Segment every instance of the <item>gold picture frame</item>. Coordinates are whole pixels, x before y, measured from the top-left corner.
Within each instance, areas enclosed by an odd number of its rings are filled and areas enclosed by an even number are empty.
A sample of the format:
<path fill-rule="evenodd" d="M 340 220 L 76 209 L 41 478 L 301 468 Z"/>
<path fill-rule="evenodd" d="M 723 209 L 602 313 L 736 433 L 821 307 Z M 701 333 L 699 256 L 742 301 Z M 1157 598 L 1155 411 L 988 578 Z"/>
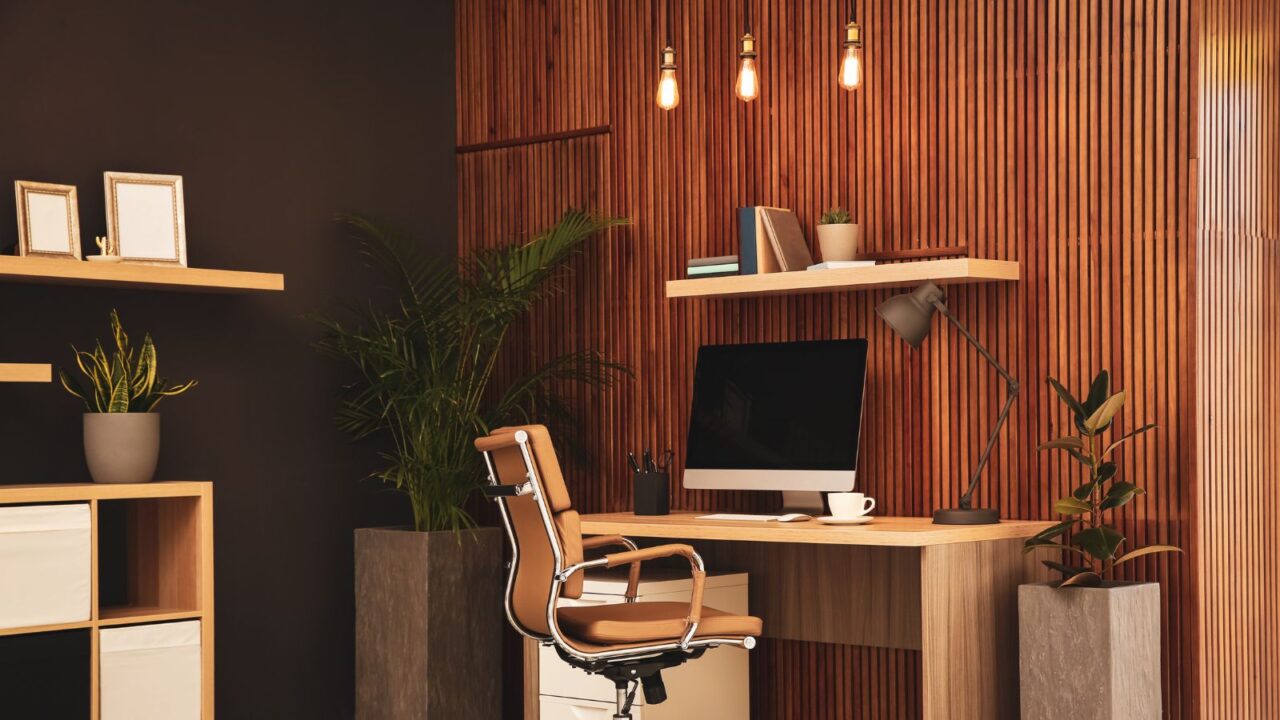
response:
<path fill-rule="evenodd" d="M 108 243 L 125 262 L 158 265 L 187 265 L 184 198 L 182 176 L 176 175 L 109 172 L 104 173 Z"/>
<path fill-rule="evenodd" d="M 18 224 L 18 256 L 60 258 L 82 260 L 78 218 L 78 200 L 75 186 L 20 180 L 14 182 Z"/>

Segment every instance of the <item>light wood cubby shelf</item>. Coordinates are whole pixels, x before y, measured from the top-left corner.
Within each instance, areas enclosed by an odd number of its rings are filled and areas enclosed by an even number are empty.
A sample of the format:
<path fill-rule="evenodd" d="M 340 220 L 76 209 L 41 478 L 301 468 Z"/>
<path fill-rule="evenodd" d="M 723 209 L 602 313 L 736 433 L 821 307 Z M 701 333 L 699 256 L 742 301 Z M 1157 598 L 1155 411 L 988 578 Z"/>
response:
<path fill-rule="evenodd" d="M 0 637 L 72 630 L 90 631 L 90 719 L 99 718 L 99 632 L 103 628 L 181 620 L 200 620 L 201 694 L 201 716 L 206 720 L 214 718 L 214 601 L 212 484 L 208 482 L 182 481 L 119 485 L 77 484 L 0 485 L 0 505 L 71 503 L 89 504 L 91 528 L 90 620 L 42 626 L 0 629 Z"/>
<path fill-rule="evenodd" d="M 909 288 L 929 280 L 940 285 L 1018 281 L 1021 273 L 1020 262 L 972 258 L 950 258 L 944 259 L 889 263 L 869 267 L 787 272 L 671 280 L 666 283 L 666 298 L 725 298 L 837 292 L 889 288 Z"/>
<path fill-rule="evenodd" d="M 50 382 L 52 378 L 52 368 L 50 364 L 32 363 L 0 363 L 0 382 L 9 383 L 17 382 L 36 383 Z"/>
<path fill-rule="evenodd" d="M 284 274 L 195 268 L 172 265 L 148 265 L 122 262 L 108 263 L 32 257 L 0 256 L 0 282 L 130 288 L 212 293 L 236 293 L 279 292 L 284 290 Z"/>

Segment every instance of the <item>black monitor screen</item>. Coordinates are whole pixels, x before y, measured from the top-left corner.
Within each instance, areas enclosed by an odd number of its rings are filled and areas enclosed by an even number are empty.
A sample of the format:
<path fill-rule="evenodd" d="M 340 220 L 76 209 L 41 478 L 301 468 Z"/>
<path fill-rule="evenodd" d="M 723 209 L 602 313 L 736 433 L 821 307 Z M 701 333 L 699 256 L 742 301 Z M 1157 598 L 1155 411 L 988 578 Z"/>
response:
<path fill-rule="evenodd" d="M 703 469 L 851 470 L 856 469 L 868 345 L 865 339 L 707 346 L 698 350 L 688 442 L 687 468 Z"/>

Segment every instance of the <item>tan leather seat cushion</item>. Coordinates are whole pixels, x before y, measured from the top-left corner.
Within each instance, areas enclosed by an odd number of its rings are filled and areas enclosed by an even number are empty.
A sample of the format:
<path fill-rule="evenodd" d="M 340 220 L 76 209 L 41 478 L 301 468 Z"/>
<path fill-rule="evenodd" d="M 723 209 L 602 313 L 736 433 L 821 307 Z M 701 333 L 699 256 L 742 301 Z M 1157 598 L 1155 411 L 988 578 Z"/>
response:
<path fill-rule="evenodd" d="M 582 641 L 599 644 L 631 643 L 653 641 L 678 640 L 685 630 L 689 607 L 687 603 L 671 602 L 639 602 L 639 603 L 562 607 L 557 609 L 557 618 L 562 631 L 571 637 Z M 758 617 L 733 615 L 705 606 L 695 637 L 732 637 L 759 636 L 762 630 L 762 622 Z"/>

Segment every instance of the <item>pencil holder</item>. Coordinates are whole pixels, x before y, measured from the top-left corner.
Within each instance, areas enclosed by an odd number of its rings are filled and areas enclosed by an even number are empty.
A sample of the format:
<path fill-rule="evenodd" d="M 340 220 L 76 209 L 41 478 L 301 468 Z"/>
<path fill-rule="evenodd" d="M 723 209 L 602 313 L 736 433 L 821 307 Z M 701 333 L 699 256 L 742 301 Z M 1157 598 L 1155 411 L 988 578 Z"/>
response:
<path fill-rule="evenodd" d="M 635 473 L 634 496 L 634 511 L 636 515 L 664 515 L 669 514 L 669 477 L 667 472 L 643 472 Z"/>

